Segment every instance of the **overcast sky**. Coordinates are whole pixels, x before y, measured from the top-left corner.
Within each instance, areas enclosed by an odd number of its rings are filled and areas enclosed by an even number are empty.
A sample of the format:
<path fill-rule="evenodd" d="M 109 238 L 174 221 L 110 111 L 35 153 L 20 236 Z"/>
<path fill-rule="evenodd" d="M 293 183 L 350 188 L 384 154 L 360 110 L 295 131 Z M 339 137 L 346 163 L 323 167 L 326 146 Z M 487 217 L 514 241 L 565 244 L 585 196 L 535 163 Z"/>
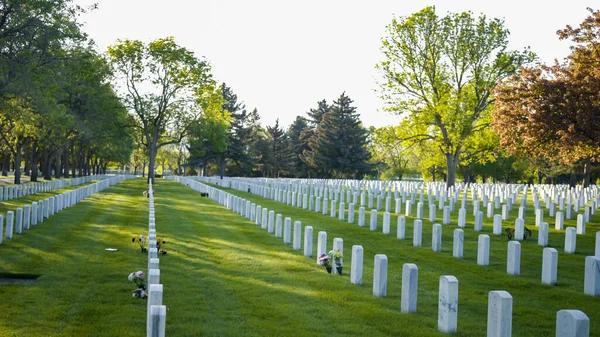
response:
<path fill-rule="evenodd" d="M 227 83 L 250 110 L 256 106 L 260 114 L 263 125 L 272 125 L 277 117 L 285 128 L 299 115 L 303 115 L 321 99 L 334 100 L 344 91 L 352 98 L 365 126 L 380 126 L 394 123 L 398 118 L 381 111 L 382 101 L 377 97 L 374 66 L 383 59 L 378 47 L 393 16 L 407 16 L 429 5 L 435 5 L 438 14 L 471 10 L 475 13 L 505 19 L 506 27 L 511 31 L 510 44 L 511 49 L 522 49 L 528 45 L 546 63 L 550 63 L 556 58 L 563 59 L 568 53 L 568 42 L 559 42 L 555 33 L 567 24 L 578 25 L 587 15 L 586 7 L 599 6 L 592 1 L 570 0 L 554 5 L 549 1 L 422 1 L 377 1 L 305 0 L 301 1 L 197 0 L 75 0 L 80 6 L 98 2 L 98 9 L 83 16 L 85 30 L 103 52 L 119 38 L 137 39 L 147 42 L 160 37 L 174 36 L 177 42 L 209 60 L 217 81 Z"/>

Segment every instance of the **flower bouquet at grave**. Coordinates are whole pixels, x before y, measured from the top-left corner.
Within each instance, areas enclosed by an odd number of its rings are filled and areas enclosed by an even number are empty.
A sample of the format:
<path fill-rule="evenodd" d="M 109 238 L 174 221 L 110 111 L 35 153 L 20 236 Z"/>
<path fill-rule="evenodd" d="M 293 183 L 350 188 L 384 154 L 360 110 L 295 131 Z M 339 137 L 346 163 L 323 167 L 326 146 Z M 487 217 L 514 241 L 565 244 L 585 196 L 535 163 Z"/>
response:
<path fill-rule="evenodd" d="M 141 236 L 132 238 L 132 242 L 135 243 L 137 242 L 141 249 L 141 252 L 146 252 L 147 250 L 145 246 L 146 239 L 145 238 L 142 234 Z"/>
<path fill-rule="evenodd" d="M 515 234 L 515 229 L 513 228 L 506 228 L 505 231 L 509 240 L 511 240 L 514 238 Z M 532 232 L 528 228 L 524 227 L 523 240 L 525 240 L 530 237 L 532 236 Z"/>
<path fill-rule="evenodd" d="M 147 296 L 146 289 L 146 285 L 144 281 L 144 277 L 145 275 L 143 271 L 136 271 L 138 272 L 133 272 L 129 274 L 128 278 L 130 282 L 135 282 L 137 289 L 133 292 L 132 297 L 134 298 L 138 297 L 142 298 L 146 298 Z"/>
<path fill-rule="evenodd" d="M 330 256 L 324 253 L 320 255 L 318 259 L 318 264 L 325 267 L 328 273 L 331 273 L 332 267 L 330 263 Z"/>
<path fill-rule="evenodd" d="M 339 275 L 342 275 L 342 263 L 341 259 L 343 258 L 343 254 L 340 253 L 339 250 L 332 250 L 328 253 L 332 261 L 333 259 L 333 267 L 336 268 L 337 271 Z"/>
<path fill-rule="evenodd" d="M 164 248 L 165 244 L 166 246 L 166 241 L 160 238 L 157 238 L 156 245 L 157 250 L 159 254 L 167 255 L 167 251 Z"/>

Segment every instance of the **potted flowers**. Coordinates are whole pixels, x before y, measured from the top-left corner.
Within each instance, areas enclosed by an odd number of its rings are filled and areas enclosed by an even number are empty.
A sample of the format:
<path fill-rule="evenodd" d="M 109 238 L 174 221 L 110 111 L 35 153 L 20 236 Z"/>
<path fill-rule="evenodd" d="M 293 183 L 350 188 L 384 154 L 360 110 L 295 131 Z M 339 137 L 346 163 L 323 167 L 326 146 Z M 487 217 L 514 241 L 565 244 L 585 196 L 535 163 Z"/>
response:
<path fill-rule="evenodd" d="M 332 273 L 333 268 L 335 267 L 334 274 L 342 275 L 342 261 L 343 255 L 337 250 L 331 250 L 328 255 L 324 253 L 319 256 L 318 260 L 318 264 L 325 267 L 328 273 Z"/>
<path fill-rule="evenodd" d="M 141 249 L 141 252 L 146 252 L 147 250 L 145 246 L 145 241 L 146 241 L 144 236 L 142 235 L 138 237 L 133 237 L 132 240 L 133 243 L 138 243 Z"/>
<path fill-rule="evenodd" d="M 143 298 L 147 297 L 146 289 L 146 285 L 144 282 L 144 277 L 145 275 L 143 271 L 136 271 L 138 272 L 134 272 L 130 273 L 128 277 L 129 281 L 135 282 L 137 289 L 133 292 L 132 297 L 134 298 L 138 297 Z"/>
<path fill-rule="evenodd" d="M 166 246 L 166 242 L 164 239 L 158 238 L 157 237 L 156 246 L 157 250 L 159 254 L 163 254 L 163 255 L 167 254 L 167 252 L 164 248 L 165 244 Z"/>
<path fill-rule="evenodd" d="M 512 239 L 515 235 L 515 229 L 513 228 L 506 228 L 505 231 L 509 240 L 513 240 Z M 532 236 L 532 231 L 525 227 L 524 230 L 523 236 L 523 240 L 526 240 L 527 238 Z"/>
<path fill-rule="evenodd" d="M 342 275 L 342 262 L 343 254 L 340 253 L 339 250 L 333 250 L 328 253 L 332 261 L 333 259 L 333 268 L 335 268 L 335 273 Z"/>
<path fill-rule="evenodd" d="M 318 264 L 325 267 L 328 273 L 331 273 L 332 269 L 332 267 L 330 263 L 330 256 L 324 253 L 320 255 L 318 259 Z"/>

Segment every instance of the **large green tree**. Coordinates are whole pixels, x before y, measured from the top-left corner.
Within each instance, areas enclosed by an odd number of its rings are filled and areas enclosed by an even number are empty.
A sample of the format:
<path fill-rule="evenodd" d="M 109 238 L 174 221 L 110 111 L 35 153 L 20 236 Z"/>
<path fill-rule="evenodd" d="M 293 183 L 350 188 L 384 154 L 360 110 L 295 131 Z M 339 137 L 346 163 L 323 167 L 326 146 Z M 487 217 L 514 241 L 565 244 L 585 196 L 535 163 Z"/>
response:
<path fill-rule="evenodd" d="M 303 152 L 309 149 L 306 139 L 307 133 L 310 132 L 307 119 L 301 116 L 297 116 L 293 123 L 289 126 L 287 133 L 289 141 L 289 152 L 291 155 L 289 165 L 292 174 L 297 177 L 307 177 L 309 173 L 309 166 L 301 158 Z"/>
<path fill-rule="evenodd" d="M 172 37 L 156 39 L 147 44 L 137 40 L 119 40 L 107 49 L 112 65 L 125 84 L 121 98 L 139 122 L 131 125 L 140 129 L 144 145 L 148 148 L 149 158 L 148 180 L 154 180 L 155 161 L 158 149 L 166 145 L 179 143 L 188 136 L 193 127 L 204 113 L 204 105 L 213 106 L 212 100 L 222 100 L 222 96 L 211 77 L 210 66 L 206 60 L 196 57 L 193 52 L 177 44 Z"/>
<path fill-rule="evenodd" d="M 291 156 L 289 150 L 289 140 L 286 132 L 279 124 L 279 119 L 278 118 L 273 126 L 267 126 L 267 132 L 269 136 L 270 149 L 269 154 L 269 165 L 272 171 L 272 176 L 279 178 L 281 173 L 287 169 L 289 165 Z"/>
<path fill-rule="evenodd" d="M 382 40 L 381 50 L 385 59 L 377 65 L 382 77 L 379 83 L 381 96 L 385 100 L 387 110 L 403 116 L 409 129 L 404 139 L 419 142 L 430 139 L 445 158 L 447 169 L 447 187 L 453 186 L 461 154 L 468 139 L 488 126 L 486 118 L 494 101 L 491 91 L 499 81 L 517 72 L 520 66 L 534 59 L 534 55 L 528 51 L 512 51 L 507 49 L 509 32 L 505 27 L 503 21 L 498 19 L 488 19 L 484 16 L 474 17 L 471 12 L 449 14 L 442 17 L 437 15 L 434 7 L 428 7 L 408 17 L 394 18 L 387 28 L 387 34 Z"/>
<path fill-rule="evenodd" d="M 325 175 L 326 173 L 325 163 L 320 160 L 320 157 L 316 157 L 316 151 L 310 147 L 311 142 L 315 143 L 317 135 L 317 128 L 322 121 L 326 113 L 330 111 L 330 106 L 325 99 L 317 102 L 317 108 L 311 109 L 307 112 L 308 117 L 307 119 L 308 125 L 305 130 L 301 133 L 299 138 L 302 144 L 305 144 L 299 157 L 310 169 L 313 172 L 317 175 Z"/>
<path fill-rule="evenodd" d="M 370 158 L 370 153 L 367 146 L 367 131 L 361 124 L 358 113 L 356 111 L 356 107 L 352 106 L 353 101 L 342 92 L 338 100 L 334 101 L 329 112 L 325 113 L 322 120 L 319 124 L 315 133 L 315 137 L 310 140 L 309 145 L 313 152 L 312 157 L 324 165 L 325 169 L 329 174 L 338 178 L 343 177 L 354 178 L 369 171 L 372 166 L 367 162 Z"/>
<path fill-rule="evenodd" d="M 540 66 L 526 69 L 518 76 L 511 77 L 496 92 L 498 102 L 494 115 L 494 130 L 500 134 L 501 144 L 506 151 L 540 159 L 544 158 L 554 162 L 566 165 L 581 165 L 584 169 L 584 187 L 590 185 L 591 163 L 600 159 L 600 11 L 590 10 L 590 16 L 577 28 L 568 27 L 558 32 L 561 39 L 571 38 L 575 44 L 564 63 L 558 63 L 551 66 Z"/>

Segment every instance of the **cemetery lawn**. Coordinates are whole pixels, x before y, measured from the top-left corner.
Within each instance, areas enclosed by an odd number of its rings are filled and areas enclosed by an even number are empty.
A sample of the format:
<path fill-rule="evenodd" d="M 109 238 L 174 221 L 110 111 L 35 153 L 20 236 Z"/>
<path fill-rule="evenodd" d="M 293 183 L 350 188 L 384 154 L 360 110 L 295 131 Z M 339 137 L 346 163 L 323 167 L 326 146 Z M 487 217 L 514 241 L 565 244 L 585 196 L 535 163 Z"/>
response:
<path fill-rule="evenodd" d="M 527 206 L 526 227 L 532 230 L 534 237 L 521 242 L 521 276 L 517 277 L 506 274 L 507 237 L 492 235 L 493 219 L 484 218 L 483 232 L 473 231 L 474 218 L 470 199 L 467 210 L 467 225 L 464 229 L 464 259 L 452 257 L 453 230 L 457 228 L 458 212 L 452 213 L 451 225 L 443 225 L 442 252 L 437 254 L 431 250 L 432 223 L 441 223 L 443 211 L 437 210 L 437 221 L 433 222 L 423 218 L 422 247 L 412 247 L 413 217 L 406 217 L 406 240 L 396 240 L 397 215 L 391 214 L 390 235 L 381 233 L 383 210 L 378 214 L 378 230 L 371 232 L 369 228 L 369 209 L 366 213 L 366 227 L 358 227 L 358 206 L 356 207 L 354 224 L 263 198 L 242 191 L 221 188 L 292 219 L 302 221 L 303 226 L 313 226 L 313 257 L 316 253 L 318 231 L 327 231 L 327 250 L 331 249 L 334 237 L 344 239 L 344 276 L 331 276 L 315 263 L 315 258 L 302 258 L 302 251 L 294 251 L 272 235 L 252 224 L 248 224 L 275 243 L 274 250 L 294 255 L 276 259 L 273 278 L 268 281 L 283 292 L 283 286 L 296 280 L 295 291 L 310 291 L 312 298 L 303 304 L 303 297 L 298 297 L 291 303 L 269 300 L 276 315 L 286 323 L 276 324 L 270 335 L 290 335 L 297 321 L 314 311 L 318 317 L 307 319 L 294 335 L 385 336 L 443 336 L 437 330 L 439 279 L 440 275 L 454 275 L 459 281 L 458 336 L 485 336 L 487 327 L 487 298 L 490 290 L 507 290 L 513 297 L 513 336 L 555 336 L 556 312 L 563 309 L 576 309 L 585 312 L 590 319 L 590 336 L 600 336 L 600 298 L 583 295 L 584 269 L 584 257 L 594 255 L 595 235 L 600 229 L 600 214 L 595 214 L 587 225 L 587 235 L 577 235 L 577 250 L 575 254 L 564 254 L 565 231 L 554 231 L 554 218 L 546 217 L 544 221 L 550 222 L 549 246 L 558 249 L 558 285 L 550 286 L 541 284 L 542 248 L 537 245 L 537 231 L 531 196 Z M 403 263 L 415 263 L 419 269 L 418 301 L 416 314 L 399 313 Z M 374 254 L 386 254 L 388 258 L 387 298 L 372 297 Z M 359 286 L 349 283 L 352 245 L 362 245 L 364 249 L 363 285 Z M 479 234 L 488 234 L 490 238 L 490 264 L 486 267 L 477 265 L 477 240 Z M 510 214 L 510 221 L 503 221 L 503 228 L 512 227 L 519 211 L 517 206 Z M 565 220 L 565 228 L 576 225 L 576 220 Z M 303 269 L 297 274 L 286 269 L 294 267 Z M 416 215 L 416 204 L 411 213 Z M 425 206 L 424 213 L 429 214 Z"/>
<path fill-rule="evenodd" d="M 403 240 L 322 215 L 271 201 L 239 191 L 228 190 L 314 229 L 313 258 L 308 258 L 249 221 L 179 183 L 158 179 L 155 185 L 156 225 L 158 236 L 166 240 L 167 255 L 160 256 L 161 282 L 164 287 L 163 304 L 168 307 L 166 335 L 171 336 L 442 336 L 437 330 L 437 315 L 439 275 L 455 275 L 459 281 L 458 336 L 486 336 L 487 295 L 490 290 L 508 290 L 513 296 L 513 336 L 554 336 L 555 314 L 559 309 L 580 309 L 591 319 L 591 336 L 600 336 L 600 299 L 583 295 L 583 258 L 593 254 L 593 232 L 598 231 L 597 223 L 588 223 L 588 235 L 577 237 L 578 254 L 569 255 L 562 252 L 563 235 L 550 230 L 550 244 L 559 250 L 558 285 L 554 287 L 541 285 L 541 249 L 535 240 L 522 242 L 521 277 L 508 276 L 505 271 L 506 238 L 491 235 L 491 221 L 485 218 L 484 232 L 491 236 L 490 267 L 476 265 L 477 235 L 469 224 L 465 230 L 465 259 L 452 258 L 452 231 L 457 225 L 443 226 L 442 253 L 431 252 L 431 223 L 423 221 L 423 248 L 412 248 L 412 218 L 407 218 L 407 239 Z M 119 183 L 50 218 L 0 245 L 0 272 L 41 275 L 34 284 L 0 284 L 0 336 L 141 336 L 145 334 L 146 300 L 130 298 L 135 285 L 127 280 L 129 272 L 147 269 L 147 258 L 131 240 L 134 235 L 148 234 L 148 199 L 141 194 L 147 187 L 144 178 Z M 328 249 L 336 236 L 344 239 L 344 276 L 330 275 L 316 263 L 317 231 L 328 231 Z M 419 292 L 417 314 L 400 314 L 401 264 L 409 262 L 419 266 Z M 387 254 L 389 261 L 387 298 L 372 297 L 373 258 L 374 254 Z M 365 251 L 363 285 L 350 285 L 351 246 L 361 244 Z M 391 233 L 396 233 L 396 216 L 392 216 Z M 104 248 L 118 248 L 117 252 L 107 252 Z M 470 213 L 466 223 L 473 224 Z"/>

